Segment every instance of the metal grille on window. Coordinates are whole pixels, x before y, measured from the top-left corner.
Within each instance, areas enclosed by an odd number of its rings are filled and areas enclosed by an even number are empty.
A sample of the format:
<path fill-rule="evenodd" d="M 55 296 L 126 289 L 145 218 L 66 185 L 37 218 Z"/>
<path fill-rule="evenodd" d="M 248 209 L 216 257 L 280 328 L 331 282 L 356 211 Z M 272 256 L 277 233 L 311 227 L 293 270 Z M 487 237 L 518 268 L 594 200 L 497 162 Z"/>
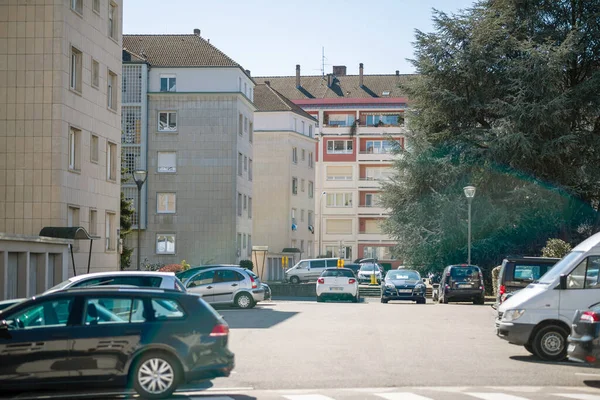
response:
<path fill-rule="evenodd" d="M 122 145 L 122 181 L 128 180 L 127 184 L 128 183 L 132 183 L 131 173 L 137 169 L 142 169 L 141 156 L 141 150 L 139 145 L 133 146 L 128 146 Z"/>
<path fill-rule="evenodd" d="M 137 106 L 122 106 L 122 144 L 141 144 L 141 132 L 142 128 L 141 111 L 141 107 Z"/>
<path fill-rule="evenodd" d="M 122 70 L 123 87 L 122 100 L 122 104 L 131 103 L 141 103 L 142 99 L 142 69 L 141 65 L 123 65 Z"/>
<path fill-rule="evenodd" d="M 137 201 L 137 187 L 133 186 L 134 187 L 127 186 L 129 187 L 122 187 L 122 190 L 126 199 L 131 202 L 133 210 L 134 208 L 134 212 L 132 215 L 132 225 L 137 227 L 138 222 Z"/>

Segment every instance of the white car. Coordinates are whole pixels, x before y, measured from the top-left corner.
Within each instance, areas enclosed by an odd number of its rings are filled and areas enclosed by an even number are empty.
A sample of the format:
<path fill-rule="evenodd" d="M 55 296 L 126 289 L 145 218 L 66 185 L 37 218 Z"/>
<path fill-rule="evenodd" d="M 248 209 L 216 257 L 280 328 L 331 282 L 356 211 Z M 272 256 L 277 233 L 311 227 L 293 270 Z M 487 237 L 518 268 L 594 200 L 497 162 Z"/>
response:
<path fill-rule="evenodd" d="M 347 268 L 327 268 L 322 273 L 320 277 L 318 278 L 316 286 L 317 302 L 322 302 L 327 298 L 342 298 L 351 299 L 353 303 L 359 302 L 360 299 L 358 281 L 353 271 Z"/>
<path fill-rule="evenodd" d="M 379 264 L 373 263 L 363 263 L 360 268 L 358 272 L 358 279 L 360 283 L 366 282 L 370 284 L 372 275 L 374 274 L 378 285 L 381 283 L 384 274 L 383 269 Z"/>
<path fill-rule="evenodd" d="M 184 286 L 174 273 L 170 272 L 140 271 L 110 271 L 108 272 L 102 272 L 79 275 L 68 279 L 49 289 L 43 293 L 48 293 L 63 290 L 70 288 L 83 287 L 115 285 L 124 286 L 130 286 L 150 288 L 157 288 L 175 290 L 187 292 Z"/>

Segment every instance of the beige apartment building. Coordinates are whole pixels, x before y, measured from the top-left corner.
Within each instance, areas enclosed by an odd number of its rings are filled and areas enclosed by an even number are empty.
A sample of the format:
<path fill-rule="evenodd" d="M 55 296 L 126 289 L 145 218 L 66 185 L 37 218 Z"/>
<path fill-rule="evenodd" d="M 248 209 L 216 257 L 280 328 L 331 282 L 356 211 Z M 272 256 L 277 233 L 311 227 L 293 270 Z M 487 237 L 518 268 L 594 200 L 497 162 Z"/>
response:
<path fill-rule="evenodd" d="M 253 260 L 258 265 L 254 268 L 264 279 L 275 280 L 282 279 L 281 257 L 288 256 L 290 265 L 302 258 L 312 257 L 314 253 L 315 227 L 314 228 L 315 180 L 316 119 L 271 87 L 269 81 L 256 86 L 254 100 L 257 109 L 254 116 L 255 128 L 254 166 L 254 216 L 253 221 L 254 243 L 259 246 L 268 246 L 268 253 L 255 252 Z"/>
<path fill-rule="evenodd" d="M 122 40 L 122 0 L 57 0 L 21 1 L 0 1 L 0 232 L 21 235 L 38 235 L 43 227 L 81 226 L 96 237 L 91 262 L 91 271 L 118 269 L 118 245 L 120 178 L 120 87 Z M 29 252 L 1 259 L 3 242 L 0 242 L 0 267 L 4 263 L 4 273 L 9 281 L 15 279 L 15 269 L 29 268 Z M 89 241 L 76 240 L 74 257 L 77 274 L 87 270 Z M 73 267 L 69 257 L 68 272 L 73 275 Z M 29 291 L 19 291 L 18 295 L 30 295 Z M 57 274 L 53 280 L 63 279 L 62 274 Z"/>
<path fill-rule="evenodd" d="M 322 76 L 301 76 L 300 65 L 296 65 L 296 76 L 268 77 L 256 77 L 257 83 L 270 82 L 271 87 L 292 101 L 318 120 L 318 143 L 316 147 L 315 220 L 316 235 L 315 254 L 338 257 L 351 261 L 362 258 L 375 258 L 394 267 L 401 263 L 393 258 L 391 250 L 396 242 L 383 232 L 381 225 L 388 216 L 388 212 L 379 202 L 381 183 L 393 174 L 394 146 L 404 146 L 404 136 L 406 132 L 405 115 L 407 100 L 399 85 L 411 76 L 398 74 L 372 75 L 364 74 L 364 67 L 361 62 L 358 75 L 348 75 L 346 66 L 334 66 L 332 73 Z"/>

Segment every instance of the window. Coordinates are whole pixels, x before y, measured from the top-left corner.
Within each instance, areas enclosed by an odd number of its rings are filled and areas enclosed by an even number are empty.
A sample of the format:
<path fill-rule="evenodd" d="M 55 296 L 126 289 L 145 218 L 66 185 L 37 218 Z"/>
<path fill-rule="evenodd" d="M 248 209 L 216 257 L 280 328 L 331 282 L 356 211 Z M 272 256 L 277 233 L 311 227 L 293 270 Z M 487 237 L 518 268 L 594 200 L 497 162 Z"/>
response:
<path fill-rule="evenodd" d="M 334 126 L 341 127 L 352 126 L 354 123 L 356 118 L 356 114 L 324 114 L 324 122 L 326 126 Z"/>
<path fill-rule="evenodd" d="M 237 236 L 237 243 L 236 241 L 237 247 L 237 252 L 238 256 L 241 255 L 241 249 L 242 237 L 241 233 L 238 233 Z"/>
<path fill-rule="evenodd" d="M 214 282 L 215 275 L 215 271 L 214 270 L 212 271 L 207 271 L 196 275 L 189 279 L 188 288 L 211 284 Z"/>
<path fill-rule="evenodd" d="M 115 213 L 106 212 L 105 221 L 105 251 L 111 251 L 115 250 L 115 246 L 116 242 L 114 235 L 116 234 L 115 217 Z"/>
<path fill-rule="evenodd" d="M 76 91 L 81 93 L 82 89 L 82 54 L 79 50 L 74 47 L 71 47 L 70 77 L 70 88 Z"/>
<path fill-rule="evenodd" d="M 252 159 L 249 159 L 248 172 L 248 177 L 249 181 L 252 181 L 253 179 L 253 163 Z"/>
<path fill-rule="evenodd" d="M 79 149 L 80 147 L 80 143 L 81 131 L 75 128 L 71 127 L 69 130 L 69 138 L 68 142 L 69 148 L 69 156 L 68 160 L 69 164 L 68 166 L 70 170 L 80 171 L 80 153 Z"/>
<path fill-rule="evenodd" d="M 176 193 L 157 193 L 157 214 L 171 214 L 176 212 Z"/>
<path fill-rule="evenodd" d="M 295 240 L 291 240 L 291 246 L 292 248 L 296 248 L 297 245 L 297 241 Z"/>
<path fill-rule="evenodd" d="M 327 174 L 326 176 L 327 180 L 352 180 L 352 166 L 327 166 Z"/>
<path fill-rule="evenodd" d="M 395 141 L 385 140 L 370 140 L 366 142 L 366 154 L 388 154 L 393 152 L 393 150 L 399 147 L 399 143 Z"/>
<path fill-rule="evenodd" d="M 96 163 L 99 161 L 99 140 L 98 136 L 92 134 L 91 136 L 90 151 L 90 161 Z"/>
<path fill-rule="evenodd" d="M 301 222 L 305 222 L 304 221 L 305 210 L 303 209 L 301 209 Z"/>
<path fill-rule="evenodd" d="M 87 300 L 85 312 L 85 325 L 97 325 L 121 323 L 129 323 L 131 320 L 134 300 L 130 298 L 118 298 L 103 297 L 99 298 L 91 298 Z M 136 301 L 136 312 L 138 321 L 143 313 L 142 300 Z"/>
<path fill-rule="evenodd" d="M 365 122 L 366 126 L 402 126 L 404 123 L 404 118 L 399 114 L 389 114 L 385 115 L 379 114 L 374 114 L 372 115 L 366 115 Z"/>
<path fill-rule="evenodd" d="M 309 156 L 308 161 L 309 168 L 314 168 L 314 164 L 313 153 L 311 152 L 309 152 Z"/>
<path fill-rule="evenodd" d="M 93 11 L 97 13 L 100 13 L 100 0 L 93 0 L 92 7 Z"/>
<path fill-rule="evenodd" d="M 243 275 L 242 276 L 239 272 L 229 269 L 220 269 L 222 270 L 215 271 L 215 282 L 239 282 L 244 280 L 245 279 Z"/>
<path fill-rule="evenodd" d="M 600 284 L 599 279 L 600 273 L 600 256 L 590 256 L 582 261 L 567 277 L 567 289 L 600 289 Z"/>
<path fill-rule="evenodd" d="M 67 226 L 70 227 L 76 227 L 80 226 L 79 213 L 79 208 L 70 206 L 68 208 L 67 222 Z"/>
<path fill-rule="evenodd" d="M 250 256 L 252 255 L 252 241 L 250 233 L 248 236 L 248 251 L 247 255 Z"/>
<path fill-rule="evenodd" d="M 176 92 L 176 76 L 174 75 L 161 75 L 160 78 L 160 92 Z"/>
<path fill-rule="evenodd" d="M 366 193 L 368 194 L 365 194 L 365 206 L 368 207 L 376 207 L 379 201 L 379 194 L 370 193 Z"/>
<path fill-rule="evenodd" d="M 331 257 L 347 259 L 352 259 L 352 247 L 350 246 L 342 246 L 341 249 L 341 255 L 340 252 L 340 247 L 338 246 L 326 246 L 325 249 L 327 257 Z"/>
<path fill-rule="evenodd" d="M 380 260 L 387 260 L 391 259 L 391 248 L 386 246 L 366 246 L 363 250 L 363 258 L 374 258 Z"/>
<path fill-rule="evenodd" d="M 113 72 L 109 70 L 108 75 L 107 102 L 108 108 L 113 110 L 117 110 L 117 75 Z"/>
<path fill-rule="evenodd" d="M 117 145 L 111 142 L 107 142 L 107 179 L 112 181 L 116 181 L 117 177 L 117 162 L 118 156 L 117 149 Z"/>
<path fill-rule="evenodd" d="M 305 180 L 303 179 L 301 179 L 301 191 L 304 192 L 305 190 Z"/>
<path fill-rule="evenodd" d="M 99 62 L 94 59 L 92 59 L 92 81 L 91 83 L 93 87 L 98 88 L 99 86 L 99 82 L 100 66 Z"/>
<path fill-rule="evenodd" d="M 71 0 L 71 9 L 79 14 L 83 14 L 83 0 Z"/>
<path fill-rule="evenodd" d="M 245 195 L 243 195 L 243 210 L 247 210 L 247 196 Z"/>
<path fill-rule="evenodd" d="M 296 209 L 294 208 L 292 208 L 291 213 L 292 224 L 296 225 Z"/>
<path fill-rule="evenodd" d="M 326 219 L 326 234 L 352 234 L 352 224 L 353 220 L 349 219 Z"/>
<path fill-rule="evenodd" d="M 242 153 L 238 153 L 238 175 L 241 176 L 243 175 L 243 157 Z"/>
<path fill-rule="evenodd" d="M 296 133 L 298 131 L 297 124 L 297 118 L 294 118 L 294 124 L 293 129 Z"/>
<path fill-rule="evenodd" d="M 242 90 L 242 79 L 240 78 L 238 78 L 239 92 L 243 91 Z"/>
<path fill-rule="evenodd" d="M 302 126 L 301 130 L 302 128 L 301 133 L 304 134 L 305 134 L 305 122 L 303 121 L 301 121 L 301 128 Z"/>
<path fill-rule="evenodd" d="M 163 132 L 177 132 L 177 112 L 173 111 L 159 111 L 158 131 Z"/>
<path fill-rule="evenodd" d="M 153 287 L 157 288 L 161 286 L 163 278 L 161 277 L 122 275 L 113 276 L 109 276 L 94 278 L 83 279 L 73 285 L 72 287 L 87 287 L 113 285 L 125 285 L 141 287 Z"/>
<path fill-rule="evenodd" d="M 117 18 L 118 14 L 116 10 L 117 8 L 116 4 L 112 3 L 109 3 L 108 22 L 109 20 L 108 31 L 109 37 L 110 37 L 115 40 L 117 40 L 117 32 L 118 30 L 117 25 L 118 23 Z"/>
<path fill-rule="evenodd" d="M 387 178 L 393 175 L 394 172 L 392 168 L 376 167 L 369 168 L 369 167 L 365 169 L 365 180 L 382 180 Z"/>
<path fill-rule="evenodd" d="M 301 240 L 300 243 L 300 248 L 301 252 L 304 252 L 304 240 Z"/>
<path fill-rule="evenodd" d="M 295 177 L 293 177 L 292 180 L 292 192 L 295 196 L 298 192 L 298 179 Z"/>
<path fill-rule="evenodd" d="M 253 122 L 250 122 L 249 125 L 249 142 L 253 143 Z"/>
<path fill-rule="evenodd" d="M 308 241 L 307 248 L 307 255 L 309 258 L 312 257 L 313 242 L 312 241 Z"/>
<path fill-rule="evenodd" d="M 66 326 L 69 318 L 73 298 L 64 298 L 56 300 L 50 300 L 38 303 L 6 318 L 8 324 L 11 330 L 60 327 Z"/>
<path fill-rule="evenodd" d="M 327 154 L 353 154 L 353 140 L 327 140 Z"/>
<path fill-rule="evenodd" d="M 313 221 L 314 217 L 313 216 L 313 212 L 309 210 L 307 214 L 308 214 L 307 216 L 308 220 L 307 222 L 309 226 L 313 226 Z"/>
<path fill-rule="evenodd" d="M 248 118 L 244 116 L 244 132 L 247 132 L 248 130 Z"/>
<path fill-rule="evenodd" d="M 176 238 L 175 234 L 157 234 L 156 239 L 156 254 L 175 254 L 175 242 Z"/>
<path fill-rule="evenodd" d="M 313 198 L 314 196 L 314 183 L 311 181 L 309 181 L 308 184 L 308 194 L 309 198 Z"/>
<path fill-rule="evenodd" d="M 248 218 L 252 218 L 252 197 L 248 197 Z"/>
<path fill-rule="evenodd" d="M 303 162 L 306 158 L 306 153 L 305 149 L 302 149 L 301 154 L 301 159 Z"/>
<path fill-rule="evenodd" d="M 157 298 L 151 300 L 152 310 L 154 313 L 154 320 L 163 320 L 183 318 L 185 314 L 181 306 L 174 300 L 168 299 L 163 299 Z"/>
<path fill-rule="evenodd" d="M 243 116 L 240 112 L 239 116 L 238 131 L 240 136 L 243 136 Z"/>
<path fill-rule="evenodd" d="M 92 209 L 89 213 L 89 232 L 92 236 L 97 234 L 97 210 Z"/>
<path fill-rule="evenodd" d="M 352 207 L 352 193 L 327 193 L 327 207 Z"/>
<path fill-rule="evenodd" d="M 238 216 L 241 216 L 242 214 L 242 194 L 240 193 L 238 193 L 237 206 L 237 210 Z"/>
<path fill-rule="evenodd" d="M 246 81 L 245 83 L 244 81 L 244 93 L 247 97 L 248 96 L 247 85 Z"/>
<path fill-rule="evenodd" d="M 243 249 L 246 249 L 247 247 L 247 238 L 245 232 L 243 235 L 242 245 Z"/>
<path fill-rule="evenodd" d="M 309 137 L 313 137 L 313 126 L 311 125 L 309 125 Z"/>
<path fill-rule="evenodd" d="M 244 171 L 247 171 L 248 169 L 248 159 L 245 155 L 244 157 Z"/>
<path fill-rule="evenodd" d="M 177 169 L 176 164 L 176 152 L 172 151 L 168 152 L 163 152 L 159 151 L 157 156 L 158 162 L 157 172 L 162 173 L 175 173 Z"/>
<path fill-rule="evenodd" d="M 292 159 L 293 163 L 297 163 L 298 162 L 297 153 L 297 149 L 298 148 L 294 147 L 292 149 Z"/>

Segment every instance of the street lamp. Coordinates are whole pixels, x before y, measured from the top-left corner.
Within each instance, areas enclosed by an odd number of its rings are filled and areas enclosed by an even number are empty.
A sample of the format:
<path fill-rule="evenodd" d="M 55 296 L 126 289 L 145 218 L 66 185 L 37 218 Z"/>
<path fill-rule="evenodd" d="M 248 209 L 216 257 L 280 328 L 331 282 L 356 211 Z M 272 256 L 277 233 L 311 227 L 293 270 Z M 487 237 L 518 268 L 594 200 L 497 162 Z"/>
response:
<path fill-rule="evenodd" d="M 471 266 L 471 204 L 473 199 L 475 195 L 476 189 L 474 186 L 467 186 L 463 188 L 464 193 L 468 200 L 468 257 L 467 264 Z"/>
<path fill-rule="evenodd" d="M 323 220 L 322 215 L 322 199 L 325 194 L 326 196 L 326 191 L 323 191 L 319 199 L 319 235 L 318 246 L 317 257 L 321 255 L 322 241 Z"/>
<path fill-rule="evenodd" d="M 136 170 L 132 172 L 133 178 L 137 186 L 138 190 L 138 198 L 136 210 L 137 216 L 137 270 L 139 271 L 141 268 L 141 231 L 141 190 L 147 178 L 147 171 L 143 170 Z"/>

